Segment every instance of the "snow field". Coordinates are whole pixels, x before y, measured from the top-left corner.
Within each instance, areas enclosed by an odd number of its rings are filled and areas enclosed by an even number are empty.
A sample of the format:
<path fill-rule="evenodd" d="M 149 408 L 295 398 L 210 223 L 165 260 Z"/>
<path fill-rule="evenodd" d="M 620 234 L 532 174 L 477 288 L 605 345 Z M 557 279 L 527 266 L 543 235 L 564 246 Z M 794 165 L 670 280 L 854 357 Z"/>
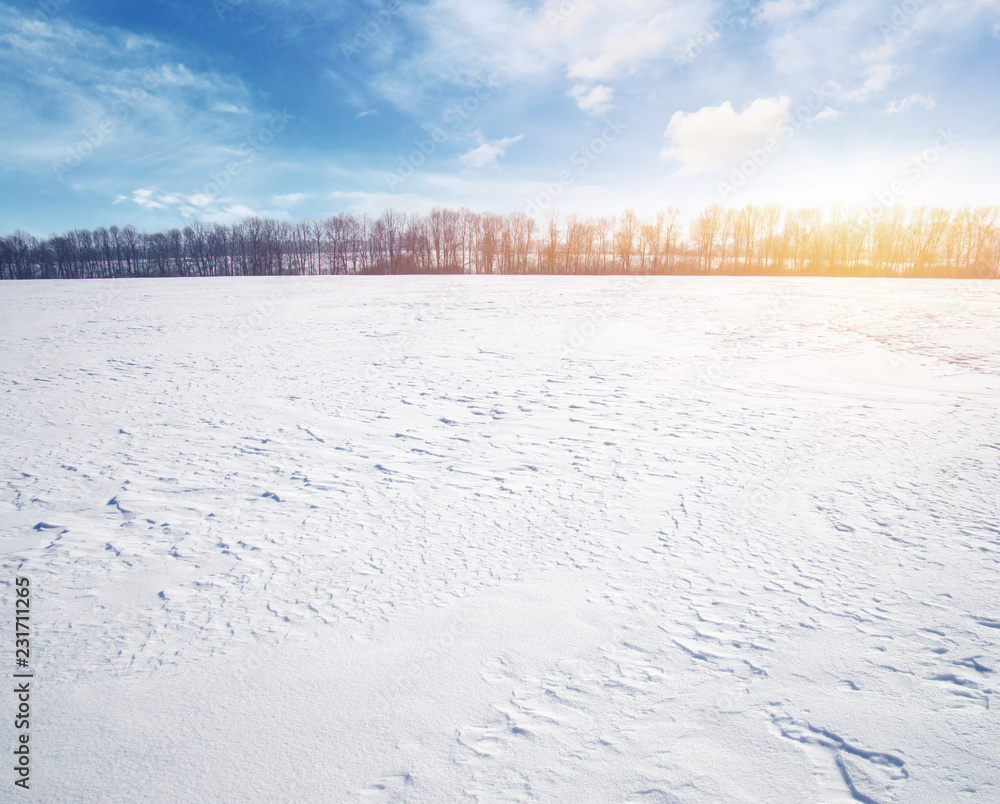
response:
<path fill-rule="evenodd" d="M 0 289 L 0 459 L 6 484 L 0 490 L 1 599 L 10 611 L 14 576 L 28 575 L 34 588 L 33 783 L 29 801 L 763 802 L 988 802 L 998 798 L 996 671 L 1000 633 L 998 479 L 1000 475 L 1000 287 L 940 281 L 729 278 L 314 277 L 296 278 L 5 283 Z M 13 650 L 12 628 L 5 618 L 0 638 Z"/>

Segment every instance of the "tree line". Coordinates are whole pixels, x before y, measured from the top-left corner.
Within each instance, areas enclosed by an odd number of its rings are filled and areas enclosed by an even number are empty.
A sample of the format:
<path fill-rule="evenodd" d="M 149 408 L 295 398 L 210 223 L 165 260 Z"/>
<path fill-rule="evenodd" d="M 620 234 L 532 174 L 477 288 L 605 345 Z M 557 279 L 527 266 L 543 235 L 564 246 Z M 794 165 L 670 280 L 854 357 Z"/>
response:
<path fill-rule="evenodd" d="M 825 214 L 817 209 L 786 209 L 778 204 L 728 209 L 713 203 L 685 227 L 677 209 L 670 207 L 645 220 L 631 210 L 612 217 L 583 217 L 550 212 L 541 224 L 523 213 L 502 214 L 435 208 L 428 214 L 408 214 L 389 209 L 377 217 L 344 212 L 321 220 L 296 222 L 249 216 L 236 224 L 193 222 L 183 228 L 144 234 L 131 225 L 77 229 L 42 240 L 20 230 L 0 238 L 0 279 L 381 274 L 680 274 L 1000 277 L 1000 206 L 954 209 L 896 206 L 872 215 L 837 205 Z"/>

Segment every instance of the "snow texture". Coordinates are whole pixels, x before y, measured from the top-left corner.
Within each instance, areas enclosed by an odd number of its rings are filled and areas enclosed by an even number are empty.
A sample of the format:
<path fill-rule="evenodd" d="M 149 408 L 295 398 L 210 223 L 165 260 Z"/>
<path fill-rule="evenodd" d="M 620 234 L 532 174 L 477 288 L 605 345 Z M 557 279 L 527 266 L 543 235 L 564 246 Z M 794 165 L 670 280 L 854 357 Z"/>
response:
<path fill-rule="evenodd" d="M 59 802 L 629 802 L 635 804 L 1000 801 L 999 651 L 1000 285 L 976 282 L 736 278 L 328 277 L 4 283 L 0 290 L 0 594 L 3 648 L 13 660 L 13 579 L 30 576 L 33 592 L 32 790 L 3 800 Z M 2 715 L 3 746 L 13 746 L 13 718 Z"/>

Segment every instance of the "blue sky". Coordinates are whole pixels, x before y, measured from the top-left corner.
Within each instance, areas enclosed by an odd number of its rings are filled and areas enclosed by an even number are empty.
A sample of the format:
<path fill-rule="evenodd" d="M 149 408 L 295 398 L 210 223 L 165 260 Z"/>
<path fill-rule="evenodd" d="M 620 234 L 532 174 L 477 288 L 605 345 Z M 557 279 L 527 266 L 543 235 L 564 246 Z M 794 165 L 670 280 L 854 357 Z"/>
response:
<path fill-rule="evenodd" d="M 0 3 L 0 232 L 22 228 L 41 236 L 78 227 L 131 223 L 151 231 L 196 220 L 231 221 L 250 213 L 300 220 L 343 212 L 424 211 L 438 205 L 504 212 L 616 214 L 631 206 L 644 216 L 672 204 L 689 217 L 708 203 L 868 204 L 876 197 L 908 204 L 956 205 L 1000 202 L 1000 0 L 776 0 L 709 2 L 702 0 L 525 0 L 342 2 L 310 0 L 147 0 L 49 0 Z"/>

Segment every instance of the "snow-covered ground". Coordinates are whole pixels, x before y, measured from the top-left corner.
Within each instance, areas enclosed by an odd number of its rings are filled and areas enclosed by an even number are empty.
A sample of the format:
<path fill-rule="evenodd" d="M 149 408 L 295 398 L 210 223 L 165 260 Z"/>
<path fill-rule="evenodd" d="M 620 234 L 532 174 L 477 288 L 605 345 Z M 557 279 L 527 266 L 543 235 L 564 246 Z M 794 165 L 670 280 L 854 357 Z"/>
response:
<path fill-rule="evenodd" d="M 705 802 L 994 802 L 1000 800 L 1000 514 L 1000 285 L 936 281 L 720 278 L 391 277 L 39 282 L 0 285 L 0 647 L 2 668 L 13 668 L 13 579 L 27 575 L 32 584 L 32 790 L 14 789 L 11 753 L 0 771 L 1 800 L 60 802 Z M 13 749 L 15 695 L 0 692 L 3 750 Z"/>

